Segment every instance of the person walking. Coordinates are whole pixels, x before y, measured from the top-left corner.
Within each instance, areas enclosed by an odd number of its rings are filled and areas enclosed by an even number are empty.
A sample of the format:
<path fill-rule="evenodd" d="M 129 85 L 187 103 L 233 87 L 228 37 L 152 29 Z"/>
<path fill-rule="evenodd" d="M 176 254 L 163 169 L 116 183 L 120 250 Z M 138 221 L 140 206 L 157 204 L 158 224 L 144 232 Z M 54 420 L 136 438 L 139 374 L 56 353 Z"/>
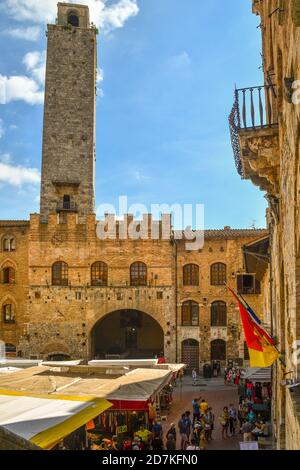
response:
<path fill-rule="evenodd" d="M 162 439 L 163 436 L 163 430 L 161 424 L 159 423 L 155 420 L 153 422 L 152 428 L 151 430 L 153 434 L 159 434 Z"/>
<path fill-rule="evenodd" d="M 166 446 L 166 450 L 172 451 L 176 450 L 176 440 L 174 438 L 173 434 L 169 433 L 167 436 Z"/>
<path fill-rule="evenodd" d="M 171 423 L 170 427 L 167 432 L 166 435 L 166 439 L 168 440 L 170 435 L 172 435 L 173 438 L 176 444 L 177 436 L 177 434 L 175 424 L 173 423 Z"/>
<path fill-rule="evenodd" d="M 233 404 L 230 404 L 229 411 L 229 432 L 231 437 L 232 437 L 236 434 L 235 433 L 237 418 L 237 413 L 236 409 Z"/>
<path fill-rule="evenodd" d="M 189 412 L 191 411 L 187 411 L 185 412 L 186 420 L 186 431 L 188 440 L 190 443 L 190 437 L 192 430 L 192 426 L 193 428 L 192 422 L 190 418 L 191 413 Z"/>
<path fill-rule="evenodd" d="M 199 401 L 201 398 L 202 397 L 198 398 L 193 399 L 192 403 L 193 409 L 193 427 L 195 423 L 195 422 L 200 420 L 200 406 Z"/>
<path fill-rule="evenodd" d="M 243 439 L 245 443 L 246 442 L 252 441 L 252 432 L 254 425 L 247 421 L 245 422 L 244 422 L 242 426 L 240 431 L 243 435 Z"/>
<path fill-rule="evenodd" d="M 181 450 L 185 450 L 187 446 L 188 442 L 187 431 L 186 413 L 182 414 L 181 418 L 178 423 L 178 425 L 181 441 Z"/>
<path fill-rule="evenodd" d="M 204 399 L 203 398 L 200 404 L 200 414 L 203 415 L 204 415 L 209 407 L 209 406 L 206 400 Z"/>
<path fill-rule="evenodd" d="M 254 424 L 256 421 L 256 414 L 253 410 L 253 408 L 250 408 L 249 412 L 247 416 L 247 421 L 248 421 L 252 424 Z"/>
<path fill-rule="evenodd" d="M 219 419 L 222 427 L 222 439 L 224 440 L 228 438 L 229 417 L 229 414 L 228 407 L 224 407 Z"/>
<path fill-rule="evenodd" d="M 206 450 L 207 441 L 205 431 L 203 428 L 200 434 L 200 450 Z"/>
<path fill-rule="evenodd" d="M 210 406 L 204 416 L 206 424 L 206 435 L 207 441 L 212 440 L 212 433 L 214 429 L 214 423 L 215 417 L 211 407 Z"/>
<path fill-rule="evenodd" d="M 195 386 L 197 385 L 197 372 L 195 368 L 192 371 L 192 385 Z"/>
<path fill-rule="evenodd" d="M 246 422 L 247 418 L 248 411 L 248 407 L 244 400 L 242 400 L 238 408 L 238 417 L 240 429 L 240 433 L 241 433 L 241 429 L 243 424 Z"/>
<path fill-rule="evenodd" d="M 162 438 L 160 433 L 158 432 L 156 432 L 152 440 L 152 450 L 158 452 L 164 450 L 164 447 Z"/>

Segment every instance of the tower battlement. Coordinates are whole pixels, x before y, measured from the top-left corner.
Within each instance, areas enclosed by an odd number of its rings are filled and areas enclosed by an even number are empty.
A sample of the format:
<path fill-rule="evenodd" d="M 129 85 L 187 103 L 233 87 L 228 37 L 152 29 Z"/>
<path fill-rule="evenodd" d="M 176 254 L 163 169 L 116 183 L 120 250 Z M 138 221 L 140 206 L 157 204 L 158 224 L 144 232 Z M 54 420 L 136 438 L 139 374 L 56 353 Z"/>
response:
<path fill-rule="evenodd" d="M 154 220 L 151 214 L 144 214 L 142 219 L 134 219 L 133 214 L 125 214 L 122 220 L 117 219 L 114 214 L 106 215 L 105 220 L 97 221 L 95 214 L 88 214 L 83 223 L 77 214 L 71 213 L 65 214 L 63 218 L 59 214 L 53 213 L 48 215 L 47 222 L 43 222 L 43 217 L 39 214 L 34 213 L 30 217 L 30 228 L 31 240 L 50 240 L 58 234 L 64 233 L 69 238 L 78 238 L 78 240 L 86 240 L 87 238 L 101 241 L 114 240 L 170 240 L 172 236 L 171 214 L 162 214 L 161 220 Z"/>

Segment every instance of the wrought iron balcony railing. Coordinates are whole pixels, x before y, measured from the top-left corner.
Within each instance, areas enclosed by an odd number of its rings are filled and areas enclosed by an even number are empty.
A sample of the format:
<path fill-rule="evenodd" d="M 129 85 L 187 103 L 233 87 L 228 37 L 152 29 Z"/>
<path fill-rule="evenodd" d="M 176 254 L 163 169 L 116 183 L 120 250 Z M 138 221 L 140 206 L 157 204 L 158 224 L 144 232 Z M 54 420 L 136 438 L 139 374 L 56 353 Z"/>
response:
<path fill-rule="evenodd" d="M 78 212 L 77 204 L 72 202 L 67 202 L 69 203 L 63 202 L 58 202 L 57 205 L 57 212 Z"/>
<path fill-rule="evenodd" d="M 242 175 L 241 153 L 239 139 L 239 132 L 245 130 L 253 131 L 268 128 L 276 127 L 278 123 L 277 101 L 276 88 L 274 85 L 266 85 L 264 86 L 260 86 L 238 89 L 235 90 L 235 98 L 232 110 L 229 117 L 229 121 L 232 145 L 237 169 L 240 175 Z"/>

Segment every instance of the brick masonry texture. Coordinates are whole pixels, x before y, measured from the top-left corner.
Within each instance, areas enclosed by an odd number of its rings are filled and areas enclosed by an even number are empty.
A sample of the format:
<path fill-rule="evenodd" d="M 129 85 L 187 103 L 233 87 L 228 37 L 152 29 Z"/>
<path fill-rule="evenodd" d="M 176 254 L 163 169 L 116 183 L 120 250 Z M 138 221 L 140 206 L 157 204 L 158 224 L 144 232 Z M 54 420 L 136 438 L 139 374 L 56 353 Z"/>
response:
<path fill-rule="evenodd" d="M 58 24 L 48 26 L 48 42 L 41 195 L 41 214 L 31 214 L 30 221 L 0 221 L 0 268 L 12 265 L 16 271 L 16 281 L 13 285 L 0 284 L 0 307 L 8 300 L 15 306 L 16 324 L 5 324 L 1 315 L 0 337 L 4 342 L 15 345 L 19 356 L 45 358 L 52 354 L 65 355 L 72 358 L 92 358 L 94 326 L 111 312 L 132 309 L 144 312 L 152 317 L 164 332 L 164 354 L 170 362 L 181 361 L 182 341 L 189 339 L 198 340 L 200 347 L 199 363 L 210 360 L 211 341 L 218 338 L 227 342 L 227 358 L 244 358 L 244 339 L 236 303 L 223 286 L 212 286 L 210 282 L 210 267 L 215 262 L 226 263 L 228 284 L 236 288 L 236 273 L 244 273 L 242 246 L 267 234 L 265 230 L 234 230 L 229 228 L 205 231 L 205 245 L 201 251 L 185 251 L 185 241 L 166 240 L 160 224 L 160 237 L 156 240 L 120 240 L 100 240 L 96 234 L 97 223 L 94 213 L 94 155 L 96 52 L 96 32 L 89 24 L 87 7 L 59 4 Z M 182 326 L 182 303 L 190 299 L 198 303 L 200 311 L 200 326 Z M 140 260 L 148 266 L 147 287 L 130 287 L 130 264 Z M 221 300 L 227 304 L 227 327 L 211 327 L 210 311 L 212 302 Z M 91 265 L 98 260 L 108 265 L 108 287 L 91 287 Z M 59 260 L 68 264 L 68 286 L 52 286 L 52 264 Z M 201 273 L 198 287 L 184 287 L 182 275 L 183 266 L 189 263 L 197 264 Z M 79 12 L 79 28 L 68 27 L 66 18 L 70 10 Z M 17 251 L 3 252 L 3 239 L 7 236 L 15 237 Z M 257 312 L 261 312 L 263 295 L 247 295 L 249 302 Z M 69 207 L 67 211 L 56 210 L 65 193 L 69 195 L 76 208 Z M 102 331 L 103 337 L 109 335 L 109 331 Z"/>

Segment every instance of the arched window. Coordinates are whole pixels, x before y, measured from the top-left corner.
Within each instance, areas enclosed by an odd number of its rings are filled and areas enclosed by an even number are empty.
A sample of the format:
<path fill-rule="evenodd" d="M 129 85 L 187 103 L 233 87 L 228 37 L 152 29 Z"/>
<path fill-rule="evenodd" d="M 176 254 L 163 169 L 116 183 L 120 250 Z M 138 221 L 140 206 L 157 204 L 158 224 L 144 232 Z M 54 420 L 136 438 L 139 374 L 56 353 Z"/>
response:
<path fill-rule="evenodd" d="M 199 266 L 195 264 L 188 264 L 183 267 L 183 285 L 188 286 L 198 286 L 199 284 Z"/>
<path fill-rule="evenodd" d="M 2 283 L 5 284 L 11 284 L 15 283 L 15 271 L 13 268 L 9 267 L 5 267 L 2 271 Z"/>
<path fill-rule="evenodd" d="M 147 267 L 145 263 L 141 262 L 136 262 L 131 265 L 130 270 L 130 282 L 131 286 L 146 286 L 147 284 Z"/>
<path fill-rule="evenodd" d="M 226 326 L 227 326 L 227 307 L 225 302 L 221 301 L 216 301 L 211 304 L 211 326 L 221 327 Z"/>
<path fill-rule="evenodd" d="M 102 262 L 95 262 L 91 267 L 91 285 L 94 286 L 107 286 L 108 282 L 108 268 L 106 263 Z"/>
<path fill-rule="evenodd" d="M 211 266 L 211 285 L 216 286 L 225 285 L 226 283 L 226 265 L 222 263 L 216 263 L 212 265 Z"/>
<path fill-rule="evenodd" d="M 213 340 L 211 343 L 211 360 L 216 360 L 225 361 L 226 359 L 226 343 L 224 340 L 218 339 L 217 340 Z"/>
<path fill-rule="evenodd" d="M 182 304 L 182 326 L 198 326 L 199 324 L 199 307 L 198 303 L 190 300 L 191 301 L 187 301 Z"/>
<path fill-rule="evenodd" d="M 249 361 L 250 359 L 249 351 L 246 341 L 244 343 L 244 359 L 245 361 Z"/>
<path fill-rule="evenodd" d="M 70 12 L 68 15 L 68 24 L 72 25 L 74 27 L 79 27 L 79 19 L 78 15 L 74 12 Z"/>
<path fill-rule="evenodd" d="M 15 323 L 16 319 L 15 310 L 13 305 L 8 303 L 6 304 L 4 304 L 2 308 L 3 322 L 6 323 Z"/>
<path fill-rule="evenodd" d="M 3 238 L 2 243 L 2 250 L 8 252 L 10 252 L 15 251 L 16 247 L 15 239 L 16 238 L 7 236 Z"/>
<path fill-rule="evenodd" d="M 52 269 L 52 285 L 57 286 L 67 286 L 68 284 L 68 265 L 64 262 L 57 262 L 53 264 Z"/>

